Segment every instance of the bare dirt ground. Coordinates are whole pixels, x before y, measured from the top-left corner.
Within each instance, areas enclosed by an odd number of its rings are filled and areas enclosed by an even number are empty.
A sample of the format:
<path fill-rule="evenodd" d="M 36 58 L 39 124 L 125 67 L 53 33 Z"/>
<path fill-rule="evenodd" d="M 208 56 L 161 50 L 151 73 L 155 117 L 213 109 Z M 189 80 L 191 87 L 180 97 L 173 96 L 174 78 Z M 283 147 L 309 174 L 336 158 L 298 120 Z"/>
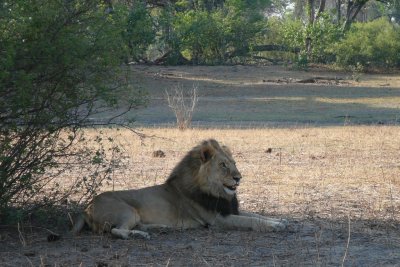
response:
<path fill-rule="evenodd" d="M 175 122 L 174 114 L 168 107 L 165 95 L 165 90 L 171 91 L 178 86 L 190 91 L 194 86 L 198 88 L 199 101 L 193 119 L 193 125 L 220 126 L 226 124 L 246 127 L 259 126 L 306 124 L 342 125 L 346 123 L 357 124 L 392 124 L 398 122 L 400 115 L 400 74 L 363 74 L 347 72 L 330 72 L 320 68 L 312 68 L 308 71 L 291 71 L 281 66 L 180 66 L 176 67 L 132 66 L 132 72 L 136 84 L 150 91 L 150 102 L 148 107 L 138 112 L 126 114 L 125 118 L 135 118 L 138 124 L 151 125 L 169 125 Z"/>
<path fill-rule="evenodd" d="M 193 80 L 211 79 L 210 87 L 201 86 L 203 97 L 220 96 L 223 102 L 213 104 L 224 115 L 220 121 L 212 121 L 210 104 L 198 118 L 206 122 L 209 117 L 214 129 L 195 128 L 182 132 L 172 128 L 146 127 L 141 131 L 150 137 L 142 141 L 128 130 L 102 129 L 103 133 L 113 137 L 124 151 L 124 167 L 114 172 L 112 183 L 103 186 L 102 190 L 137 188 L 162 183 L 179 160 L 189 149 L 203 139 L 215 138 L 231 148 L 244 179 L 238 191 L 240 208 L 268 216 L 287 219 L 290 223 L 289 230 L 279 233 L 258 233 L 243 231 L 222 231 L 214 228 L 185 231 L 151 232 L 152 240 L 116 240 L 107 234 L 96 235 L 86 231 L 76 238 L 68 233 L 68 217 L 66 213 L 60 216 L 59 228 L 51 228 L 52 223 L 38 225 L 33 218 L 32 224 L 0 225 L 0 266 L 255 266 L 400 266 L 400 149 L 399 128 L 395 125 L 382 125 L 356 126 L 355 118 L 322 121 L 322 111 L 315 111 L 324 126 L 304 125 L 298 118 L 310 116 L 307 100 L 292 100 L 296 97 L 303 98 L 305 94 L 317 95 L 326 102 L 313 100 L 309 103 L 328 103 L 333 109 L 325 114 L 339 114 L 345 106 L 358 114 L 369 112 L 374 120 L 364 123 L 375 124 L 389 116 L 399 113 L 400 102 L 389 102 L 399 96 L 400 85 L 396 76 L 365 75 L 360 84 L 353 81 L 336 79 L 339 84 L 281 84 L 277 79 L 288 78 L 303 80 L 312 77 L 333 77 L 346 74 L 330 73 L 288 72 L 283 69 L 273 72 L 270 68 L 244 67 L 219 67 L 169 68 L 136 66 L 135 70 L 142 85 L 151 86 L 152 101 L 160 99 L 159 108 L 153 101 L 148 110 L 140 111 L 138 117 L 144 125 L 166 122 L 173 122 L 173 118 L 150 120 L 167 114 L 166 102 L 161 102 L 163 86 L 168 89 L 179 83 L 192 87 Z M 279 113 L 271 107 L 270 114 L 259 111 L 261 128 L 257 128 L 251 115 L 258 112 L 241 108 L 251 106 L 247 101 L 240 104 L 236 96 L 257 98 L 257 93 L 277 109 L 281 105 L 292 107 L 291 111 Z M 226 116 L 236 112 L 250 115 L 248 121 L 228 120 Z M 61 235 L 61 240 L 48 242 L 49 229 Z M 61 178 L 67 181 L 79 171 L 72 169 Z M 161 150 L 167 155 L 163 158 L 152 157 L 155 150 Z M 228 76 L 216 82 L 219 68 Z M 380 122 L 386 124 L 395 124 L 394 117 Z M 177 78 L 178 71 L 190 79 Z M 297 110 L 298 104 L 303 102 L 305 110 Z M 96 135 L 96 130 L 87 130 L 87 135 Z M 284 119 L 291 114 L 296 117 L 293 121 Z M 267 88 L 273 88 L 274 94 L 270 96 Z M 224 99 L 229 92 L 232 102 Z M 391 86 L 379 86 L 382 81 Z M 245 89 L 240 83 L 250 83 Z M 266 83 L 262 79 L 276 81 Z M 340 100 L 341 104 L 331 103 Z"/>

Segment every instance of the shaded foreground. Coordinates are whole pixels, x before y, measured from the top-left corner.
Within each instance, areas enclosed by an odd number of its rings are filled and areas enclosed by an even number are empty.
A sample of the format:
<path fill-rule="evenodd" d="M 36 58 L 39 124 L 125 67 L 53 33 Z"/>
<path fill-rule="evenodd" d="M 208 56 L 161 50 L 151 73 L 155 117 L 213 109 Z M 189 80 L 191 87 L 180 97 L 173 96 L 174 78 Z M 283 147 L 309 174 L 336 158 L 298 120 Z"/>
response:
<path fill-rule="evenodd" d="M 54 266 L 95 266 L 136 266 L 140 265 L 163 266 L 185 266 L 189 265 L 202 266 L 242 266 L 246 265 L 257 266 L 317 266 L 339 266 L 344 262 L 346 266 L 395 266 L 400 263 L 399 246 L 400 241 L 398 232 L 382 226 L 367 226 L 362 222 L 351 224 L 350 240 L 348 237 L 348 225 L 343 222 L 336 222 L 319 220 L 310 222 L 292 221 L 295 229 L 282 233 L 262 233 L 233 231 L 225 232 L 204 229 L 179 232 L 153 233 L 151 240 L 121 240 L 113 239 L 108 236 L 97 236 L 87 233 L 77 238 L 66 237 L 59 241 L 50 244 L 44 239 L 45 233 L 26 234 L 27 240 L 30 244 L 23 248 L 16 235 L 9 235 L 4 238 L 9 241 L 7 251 L 2 245 L 1 266 L 27 266 L 31 265 Z"/>
<path fill-rule="evenodd" d="M 227 130 L 190 130 L 182 132 L 172 129 L 144 129 L 143 133 L 156 138 L 146 138 L 143 143 L 128 131 L 103 130 L 123 147 L 126 155 L 125 166 L 115 173 L 113 185 L 105 186 L 103 190 L 137 188 L 161 183 L 184 154 L 202 139 L 214 138 L 231 147 L 239 169 L 243 176 L 243 181 L 238 190 L 239 199 L 242 209 L 274 217 L 283 217 L 291 222 L 289 230 L 282 233 L 260 233 L 241 231 L 224 231 L 212 229 L 186 231 L 152 232 L 152 240 L 115 240 L 108 235 L 100 236 L 85 232 L 80 237 L 72 237 L 66 229 L 56 229 L 62 236 L 61 241 L 47 242 L 48 231 L 34 227 L 2 226 L 0 230 L 0 266 L 45 266 L 131 266 L 135 265 L 170 266 L 190 265 L 203 266 L 249 265 L 256 266 L 300 266 L 304 265 L 337 266 L 343 264 L 347 266 L 396 266 L 400 264 L 400 162 L 400 141 L 398 137 L 398 127 L 359 127 L 347 127 Z M 154 150 L 162 150 L 167 157 L 161 158 L 153 157 Z M 96 134 L 93 130 L 87 134 Z"/>

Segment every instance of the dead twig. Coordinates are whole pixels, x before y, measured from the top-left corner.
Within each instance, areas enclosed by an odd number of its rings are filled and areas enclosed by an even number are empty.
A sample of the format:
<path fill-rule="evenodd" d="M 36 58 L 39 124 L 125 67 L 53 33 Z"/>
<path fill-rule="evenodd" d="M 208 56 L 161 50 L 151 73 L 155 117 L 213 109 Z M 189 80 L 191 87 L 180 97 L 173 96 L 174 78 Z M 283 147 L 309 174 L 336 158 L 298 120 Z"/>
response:
<path fill-rule="evenodd" d="M 346 259 L 349 247 L 351 235 L 351 226 L 350 213 L 348 216 L 348 235 L 346 247 L 345 252 L 343 257 L 341 266 L 343 267 Z"/>
<path fill-rule="evenodd" d="M 17 228 L 18 232 L 20 241 L 24 248 L 25 246 L 26 248 L 26 241 L 23 235 L 23 234 L 20 229 L 20 224 L 18 221 Z"/>

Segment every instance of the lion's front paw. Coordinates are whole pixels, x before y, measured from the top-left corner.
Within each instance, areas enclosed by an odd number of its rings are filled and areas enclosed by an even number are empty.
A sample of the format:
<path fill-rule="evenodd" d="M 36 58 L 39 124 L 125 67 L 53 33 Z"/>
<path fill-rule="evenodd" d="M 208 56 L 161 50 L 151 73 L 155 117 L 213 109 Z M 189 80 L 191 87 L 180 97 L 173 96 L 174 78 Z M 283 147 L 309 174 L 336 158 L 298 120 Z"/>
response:
<path fill-rule="evenodd" d="M 280 221 L 279 222 L 285 225 L 286 228 L 289 224 L 289 221 L 286 219 L 280 219 Z"/>
<path fill-rule="evenodd" d="M 149 233 L 143 231 L 135 230 L 131 230 L 129 234 L 129 237 L 132 238 L 138 237 L 148 240 L 150 239 L 150 237 Z"/>
<path fill-rule="evenodd" d="M 274 231 L 282 231 L 286 229 L 289 224 L 289 222 L 285 219 L 281 219 L 280 221 L 275 223 L 273 227 L 274 229 Z"/>

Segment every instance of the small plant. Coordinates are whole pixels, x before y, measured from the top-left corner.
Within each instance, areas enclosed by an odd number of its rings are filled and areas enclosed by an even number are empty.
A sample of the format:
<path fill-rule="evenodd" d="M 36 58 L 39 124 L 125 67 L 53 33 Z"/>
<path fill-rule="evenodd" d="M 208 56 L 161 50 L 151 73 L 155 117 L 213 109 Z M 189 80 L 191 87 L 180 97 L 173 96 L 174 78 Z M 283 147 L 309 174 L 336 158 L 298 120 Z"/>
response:
<path fill-rule="evenodd" d="M 362 73 L 364 70 L 364 69 L 363 65 L 358 62 L 357 63 L 355 66 L 351 65 L 350 68 L 350 69 L 352 72 L 352 79 L 357 82 L 360 82 Z"/>
<path fill-rule="evenodd" d="M 197 91 L 197 86 L 193 85 L 192 91 L 186 91 L 186 93 L 184 89 L 181 85 L 177 85 L 170 93 L 168 90 L 165 91 L 168 105 L 174 113 L 176 117 L 177 125 L 180 130 L 184 130 L 191 126 L 192 118 L 195 107 L 198 100 Z"/>
<path fill-rule="evenodd" d="M 300 70 L 308 71 L 308 57 L 306 53 L 300 53 L 295 61 L 295 69 Z"/>

